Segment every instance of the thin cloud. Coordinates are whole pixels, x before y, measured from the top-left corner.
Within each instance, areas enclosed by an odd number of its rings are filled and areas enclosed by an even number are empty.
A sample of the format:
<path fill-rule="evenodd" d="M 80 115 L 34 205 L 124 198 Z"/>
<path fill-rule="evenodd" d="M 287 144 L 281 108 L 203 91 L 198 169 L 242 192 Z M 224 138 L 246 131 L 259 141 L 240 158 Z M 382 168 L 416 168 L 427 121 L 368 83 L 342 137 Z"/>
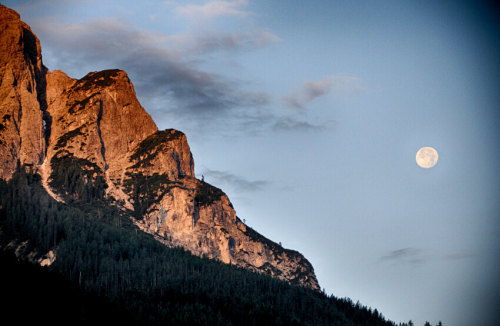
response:
<path fill-rule="evenodd" d="M 230 173 L 231 172 L 217 170 L 205 169 L 203 175 L 207 181 L 212 182 L 215 184 L 227 185 L 233 187 L 236 191 L 245 192 L 252 192 L 261 190 L 268 185 L 268 181 L 258 180 L 249 180 L 237 175 Z"/>
<path fill-rule="evenodd" d="M 80 24 L 43 23 L 35 28 L 48 46 L 52 58 L 56 59 L 56 68 L 64 70 L 71 74 L 72 70 L 89 67 L 91 71 L 98 69 L 119 68 L 127 71 L 131 76 L 138 93 L 144 97 L 167 97 L 173 105 L 167 109 L 174 110 L 181 115 L 201 114 L 205 118 L 214 117 L 213 113 L 222 112 L 233 109 L 264 106 L 271 97 L 264 92 L 251 92 L 243 90 L 243 86 L 240 82 L 212 73 L 205 72 L 197 67 L 202 58 L 197 57 L 189 59 L 185 49 L 180 49 L 174 45 L 187 41 L 185 36 L 156 34 L 137 29 L 127 21 L 107 18 L 96 21 Z M 243 35 L 236 35 L 230 44 L 219 43 L 219 50 L 229 48 L 233 51 L 238 48 L 246 48 L 252 39 L 249 34 Z M 197 48 L 198 54 L 202 54 L 210 49 L 201 50 Z M 258 35 L 253 41 L 263 42 Z"/>
<path fill-rule="evenodd" d="M 415 264 L 415 265 L 424 263 L 430 260 L 437 261 L 435 260 L 450 261 L 456 261 L 474 258 L 478 254 L 467 252 L 459 252 L 440 255 L 426 255 L 422 249 L 408 247 L 406 248 L 398 249 L 389 252 L 379 258 L 379 262 L 387 263 L 402 264 Z"/>
<path fill-rule="evenodd" d="M 261 48 L 276 42 L 280 41 L 280 38 L 268 30 L 264 29 L 257 29 L 259 30 L 247 31 L 238 31 L 234 33 L 218 32 L 195 37 L 189 40 L 190 45 L 186 52 L 189 53 L 204 54 L 217 51 L 230 51 L 234 52 L 239 51 L 250 51 Z"/>
<path fill-rule="evenodd" d="M 40 21 L 31 23 L 42 41 L 45 58 L 51 58 L 50 62 L 45 62 L 50 69 L 61 69 L 71 76 L 80 77 L 91 71 L 114 68 L 126 70 L 134 84 L 140 99 L 149 112 L 153 113 L 158 122 L 179 123 L 183 129 L 206 130 L 215 131 L 219 134 L 236 130 L 257 134 L 272 131 L 286 131 L 315 132 L 333 129 L 333 121 L 316 123 L 286 115 L 275 115 L 268 108 L 274 101 L 274 96 L 264 91 L 250 91 L 243 82 L 214 73 L 203 71 L 200 66 L 211 52 L 225 52 L 251 51 L 281 40 L 268 29 L 256 29 L 249 31 L 214 31 L 201 34 L 168 34 L 143 30 L 136 27 L 128 21 L 110 17 L 103 17 L 89 22 L 76 24 Z M 306 98 L 309 102 L 313 97 L 318 96 L 327 85 L 320 83 L 306 83 Z M 254 187 L 262 184 L 256 183 Z"/>
<path fill-rule="evenodd" d="M 39 13 L 42 12 L 56 9 L 57 10 L 65 10 L 70 3 L 66 0 L 16 0 L 15 4 L 7 4 L 7 6 L 14 9 L 20 13 L 23 12 L 31 12 L 35 11 Z M 71 0 L 73 6 L 76 3 L 83 3 L 96 2 L 99 0 Z"/>
<path fill-rule="evenodd" d="M 263 109 L 249 110 L 241 111 L 234 115 L 231 126 L 234 127 L 226 136 L 234 135 L 234 129 L 239 132 L 244 131 L 246 135 L 260 136 L 269 134 L 271 132 L 291 132 L 314 133 L 330 131 L 335 129 L 335 121 L 331 120 L 320 122 L 312 122 L 308 121 L 304 118 L 298 118 L 287 114 L 281 115 L 272 113 L 270 109 L 265 108 Z"/>
<path fill-rule="evenodd" d="M 423 255 L 422 249 L 408 247 L 404 248 L 391 251 L 380 257 L 380 262 L 389 262 L 401 264 L 402 263 L 420 264 L 428 260 Z"/>
<path fill-rule="evenodd" d="M 276 130 L 289 131 L 317 132 L 320 131 L 332 130 L 334 127 L 334 121 L 328 121 L 320 124 L 316 124 L 310 123 L 306 121 L 297 120 L 293 118 L 289 117 L 282 117 L 273 124 L 272 128 Z"/>
<path fill-rule="evenodd" d="M 362 90 L 362 88 L 359 84 L 359 78 L 348 76 L 328 76 L 323 79 L 318 81 L 307 81 L 288 95 L 284 97 L 284 102 L 290 107 L 298 109 L 305 109 L 308 103 L 309 103 L 317 98 L 324 96 L 332 92 L 345 92 Z"/>
<path fill-rule="evenodd" d="M 178 15 L 192 19 L 211 19 L 222 16 L 230 16 L 243 17 L 247 16 L 251 13 L 243 9 L 245 7 L 249 4 L 247 0 L 225 1 L 216 0 L 212 0 L 200 5 L 193 4 L 189 4 L 182 6 L 176 6 L 175 11 Z"/>

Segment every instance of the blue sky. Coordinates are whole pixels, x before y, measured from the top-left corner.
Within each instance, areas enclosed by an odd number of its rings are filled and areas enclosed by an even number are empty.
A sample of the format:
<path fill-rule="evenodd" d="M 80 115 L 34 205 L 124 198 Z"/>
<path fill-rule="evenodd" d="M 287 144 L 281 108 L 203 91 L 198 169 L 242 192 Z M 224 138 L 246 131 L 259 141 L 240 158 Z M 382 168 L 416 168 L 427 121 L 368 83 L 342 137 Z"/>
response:
<path fill-rule="evenodd" d="M 500 179 L 499 175 L 500 71 L 499 9 L 490 4 L 459 1 L 256 1 L 247 0 L 167 1 L 127 1 L 108 0 L 40 1 L 0 1 L 19 12 L 41 40 L 45 65 L 51 70 L 60 69 L 77 79 L 95 70 L 118 68 L 126 70 L 134 84 L 139 99 L 160 128 L 178 128 L 187 134 L 195 160 L 197 175 L 226 191 L 241 218 L 265 235 L 303 253 L 313 264 L 321 286 L 329 293 L 371 306 L 396 322 L 412 320 L 421 326 L 427 320 L 434 324 L 440 320 L 446 325 L 494 325 L 493 313 L 499 305 L 500 246 Z M 416 151 L 426 145 L 439 150 L 439 162 L 432 169 L 422 169 L 415 164 Z"/>

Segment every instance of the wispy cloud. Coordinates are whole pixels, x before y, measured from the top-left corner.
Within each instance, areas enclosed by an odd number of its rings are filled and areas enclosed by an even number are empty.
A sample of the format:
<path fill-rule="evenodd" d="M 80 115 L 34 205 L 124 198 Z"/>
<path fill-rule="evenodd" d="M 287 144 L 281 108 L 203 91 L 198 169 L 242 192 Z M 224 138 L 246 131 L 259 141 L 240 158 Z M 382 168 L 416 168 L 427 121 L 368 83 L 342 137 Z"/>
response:
<path fill-rule="evenodd" d="M 210 19 L 222 16 L 229 16 L 244 17 L 250 15 L 250 12 L 243 9 L 249 4 L 247 0 L 224 1 L 220 0 L 210 0 L 201 5 L 195 4 L 188 4 L 175 7 L 175 11 L 178 15 L 193 19 Z"/>
<path fill-rule="evenodd" d="M 210 30 L 170 34 L 140 29 L 127 20 L 111 17 L 101 17 L 91 21 L 79 23 L 36 21 L 32 24 L 43 44 L 44 58 L 50 58 L 50 62 L 44 61 L 50 69 L 60 69 L 75 77 L 80 77 L 91 71 L 114 68 L 124 69 L 129 74 L 141 101 L 156 120 L 171 124 L 174 120 L 182 129 L 207 130 L 217 134 L 232 133 L 236 130 L 251 134 L 260 134 L 271 131 L 304 132 L 319 132 L 333 129 L 333 121 L 314 122 L 304 117 L 293 117 L 289 111 L 272 110 L 276 97 L 264 91 L 255 90 L 255 85 L 249 85 L 244 81 L 207 71 L 202 68 L 215 52 L 235 53 L 252 51 L 280 41 L 279 37 L 267 29 L 252 26 L 250 30 Z M 329 91 L 337 81 L 331 76 L 322 81 L 304 83 L 304 95 L 296 101 L 308 102 Z M 226 2 L 221 3 L 235 8 L 245 8 L 246 2 Z"/>
<path fill-rule="evenodd" d="M 395 250 L 386 253 L 379 258 L 379 262 L 387 263 L 400 264 L 411 264 L 418 265 L 430 261 L 457 261 L 469 259 L 473 258 L 477 256 L 477 254 L 465 251 L 463 252 L 459 252 L 443 254 L 432 254 L 426 253 L 423 249 L 408 247 L 404 248 Z"/>
<path fill-rule="evenodd" d="M 288 95 L 284 99 L 285 103 L 290 107 L 298 109 L 304 109 L 307 104 L 319 97 L 324 96 L 332 92 L 339 92 L 358 91 L 363 89 L 359 84 L 359 78 L 348 76 L 328 76 L 323 79 L 318 81 L 307 81 L 298 87 L 297 87 Z"/>
<path fill-rule="evenodd" d="M 233 33 L 221 32 L 222 31 L 209 33 L 199 36 L 192 37 L 186 40 L 189 44 L 186 52 L 192 54 L 203 54 L 218 51 L 250 51 L 261 48 L 273 43 L 280 41 L 280 38 L 267 29 L 258 29 L 250 31 L 237 31 Z"/>
<path fill-rule="evenodd" d="M 421 249 L 408 247 L 391 251 L 381 256 L 380 259 L 381 262 L 402 263 L 421 264 L 429 259 L 423 255 L 423 251 Z"/>
<path fill-rule="evenodd" d="M 179 47 L 180 43 L 194 44 L 193 37 L 189 36 L 153 33 L 135 28 L 130 22 L 111 18 L 103 18 L 96 21 L 79 24 L 45 23 L 36 26 L 36 30 L 43 35 L 44 43 L 48 45 L 51 57 L 56 60 L 56 67 L 71 73 L 75 68 L 92 70 L 108 68 L 118 68 L 126 70 L 132 77 L 137 90 L 143 96 L 163 97 L 172 104 L 168 109 L 175 110 L 180 115 L 201 115 L 206 119 L 214 116 L 214 113 L 240 108 L 259 107 L 268 104 L 270 96 L 264 92 L 252 92 L 245 89 L 241 82 L 213 73 L 206 72 L 199 68 L 199 63 L 203 61 L 203 57 L 189 56 L 195 52 L 198 56 L 214 49 L 235 51 L 239 49 L 249 48 L 251 43 L 263 46 L 266 42 L 271 41 L 272 36 L 260 33 L 253 35 L 249 32 L 236 34 L 231 36 L 226 33 L 222 35 L 211 35 L 201 42 L 202 36 L 198 36 L 201 45 L 193 49 Z"/>
<path fill-rule="evenodd" d="M 331 130 L 334 128 L 334 121 L 327 121 L 322 123 L 316 124 L 303 120 L 298 120 L 291 117 L 283 117 L 276 120 L 272 127 L 273 129 L 287 131 L 294 131 L 313 132 Z"/>
<path fill-rule="evenodd" d="M 310 121 L 305 117 L 298 117 L 294 115 L 286 114 L 276 114 L 267 108 L 264 109 L 250 110 L 243 111 L 236 115 L 232 125 L 235 128 L 230 132 L 234 135 L 234 130 L 238 130 L 238 132 L 244 131 L 246 135 L 261 135 L 268 134 L 271 132 L 290 132 L 315 133 L 331 131 L 335 129 L 335 120 L 328 120 L 320 122 Z M 272 97 L 269 101 L 272 107 Z"/>
<path fill-rule="evenodd" d="M 225 185 L 233 187 L 236 191 L 245 192 L 250 192 L 262 190 L 266 186 L 268 185 L 268 181 L 260 180 L 249 180 L 242 177 L 226 171 L 214 170 L 208 169 L 203 170 L 203 175 L 207 181 L 216 185 Z"/>

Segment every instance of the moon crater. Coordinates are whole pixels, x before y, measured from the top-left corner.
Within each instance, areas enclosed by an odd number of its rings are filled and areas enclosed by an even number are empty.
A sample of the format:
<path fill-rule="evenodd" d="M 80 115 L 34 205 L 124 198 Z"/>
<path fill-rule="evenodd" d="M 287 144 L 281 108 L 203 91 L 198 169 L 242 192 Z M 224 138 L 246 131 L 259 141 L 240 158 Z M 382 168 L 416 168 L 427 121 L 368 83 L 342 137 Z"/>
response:
<path fill-rule="evenodd" d="M 417 151 L 416 158 L 416 162 L 420 167 L 425 168 L 430 168 L 436 165 L 439 156 L 437 150 L 432 147 L 422 147 Z"/>

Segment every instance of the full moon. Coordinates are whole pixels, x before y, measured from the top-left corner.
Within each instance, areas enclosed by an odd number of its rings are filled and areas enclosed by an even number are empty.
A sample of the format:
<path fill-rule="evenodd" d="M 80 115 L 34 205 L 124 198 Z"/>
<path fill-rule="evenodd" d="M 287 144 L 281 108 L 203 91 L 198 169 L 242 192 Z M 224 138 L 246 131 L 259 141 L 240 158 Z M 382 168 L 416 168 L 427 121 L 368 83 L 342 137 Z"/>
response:
<path fill-rule="evenodd" d="M 434 166 L 438 161 L 438 152 L 432 147 L 423 147 L 418 150 L 418 151 L 416 155 L 416 162 L 420 167 L 425 168 L 430 168 Z"/>

